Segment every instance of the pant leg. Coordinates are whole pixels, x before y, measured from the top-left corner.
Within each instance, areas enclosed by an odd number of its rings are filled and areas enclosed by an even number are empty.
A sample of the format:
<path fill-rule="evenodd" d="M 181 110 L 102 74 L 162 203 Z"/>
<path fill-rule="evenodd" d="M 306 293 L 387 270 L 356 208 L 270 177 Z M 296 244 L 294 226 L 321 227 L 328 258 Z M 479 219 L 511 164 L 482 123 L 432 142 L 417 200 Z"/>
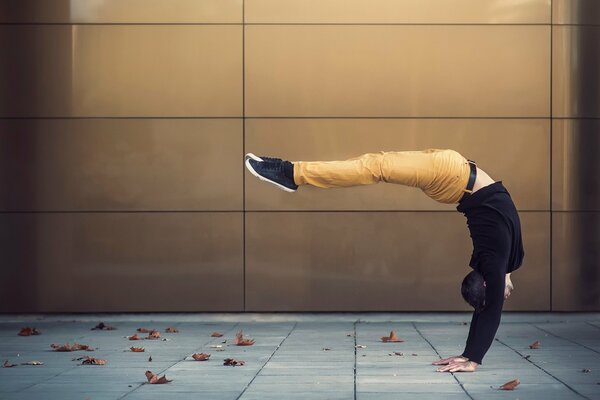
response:
<path fill-rule="evenodd" d="M 296 184 L 301 185 L 307 184 L 322 188 L 331 188 L 373 184 L 381 181 L 423 188 L 431 184 L 435 176 L 435 170 L 433 154 L 441 150 L 433 149 L 421 151 L 385 152 L 367 153 L 357 157 L 342 161 L 317 161 L 313 162 L 299 161 L 294 162 L 294 179 Z"/>

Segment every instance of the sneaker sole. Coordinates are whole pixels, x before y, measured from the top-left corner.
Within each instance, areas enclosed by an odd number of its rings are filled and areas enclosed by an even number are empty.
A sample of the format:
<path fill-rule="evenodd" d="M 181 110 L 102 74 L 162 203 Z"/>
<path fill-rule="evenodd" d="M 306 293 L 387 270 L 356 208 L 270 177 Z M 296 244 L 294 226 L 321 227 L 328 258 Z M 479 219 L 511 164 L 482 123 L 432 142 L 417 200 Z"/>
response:
<path fill-rule="evenodd" d="M 292 193 L 296 191 L 280 184 L 276 182 L 266 178 L 257 173 L 253 168 L 249 162 L 251 159 L 257 161 L 262 161 L 262 159 L 258 157 L 251 153 L 247 153 L 245 157 L 245 164 L 247 169 L 256 177 L 263 181 L 270 183 L 287 192 Z"/>

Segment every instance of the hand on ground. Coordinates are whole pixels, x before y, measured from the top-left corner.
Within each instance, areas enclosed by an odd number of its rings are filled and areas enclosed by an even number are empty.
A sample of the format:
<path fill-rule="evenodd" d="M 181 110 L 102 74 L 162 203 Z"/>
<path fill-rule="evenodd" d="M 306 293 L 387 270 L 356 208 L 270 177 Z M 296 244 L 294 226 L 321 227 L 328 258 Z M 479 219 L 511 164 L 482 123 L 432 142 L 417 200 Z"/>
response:
<path fill-rule="evenodd" d="M 472 361 L 466 361 L 460 362 L 451 363 L 445 366 L 438 368 L 436 372 L 473 372 L 477 369 L 478 364 Z"/>
<path fill-rule="evenodd" d="M 451 357 L 439 360 L 433 362 L 432 365 L 446 365 L 459 362 L 463 362 L 468 361 L 468 359 L 464 357 L 460 356 L 455 356 Z"/>

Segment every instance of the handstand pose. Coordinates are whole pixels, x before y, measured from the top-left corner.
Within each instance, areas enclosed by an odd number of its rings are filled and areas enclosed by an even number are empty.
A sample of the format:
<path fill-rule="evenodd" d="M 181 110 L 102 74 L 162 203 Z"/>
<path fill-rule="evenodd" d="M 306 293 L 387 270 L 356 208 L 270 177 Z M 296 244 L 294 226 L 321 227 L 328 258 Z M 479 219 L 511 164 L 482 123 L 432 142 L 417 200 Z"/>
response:
<path fill-rule="evenodd" d="M 462 296 L 474 309 L 465 349 L 461 355 L 435 361 L 433 365 L 441 365 L 438 372 L 472 372 L 480 365 L 496 334 L 500 321 L 504 300 L 509 297 L 513 289 L 510 274 L 521 266 L 524 255 L 519 216 L 510 196 L 501 181 L 496 182 L 473 162 L 452 150 L 429 149 L 422 151 L 388 152 L 370 153 L 344 161 L 314 162 L 291 162 L 277 158 L 256 156 L 250 153 L 245 156 L 245 164 L 252 174 L 288 192 L 295 192 L 299 185 L 311 185 L 322 188 L 346 187 L 384 182 L 406 185 L 420 188 L 427 195 L 440 203 L 458 203 L 457 210 L 465 215 L 473 244 L 473 252 L 469 263 L 473 269 L 463 280 L 461 290 Z"/>

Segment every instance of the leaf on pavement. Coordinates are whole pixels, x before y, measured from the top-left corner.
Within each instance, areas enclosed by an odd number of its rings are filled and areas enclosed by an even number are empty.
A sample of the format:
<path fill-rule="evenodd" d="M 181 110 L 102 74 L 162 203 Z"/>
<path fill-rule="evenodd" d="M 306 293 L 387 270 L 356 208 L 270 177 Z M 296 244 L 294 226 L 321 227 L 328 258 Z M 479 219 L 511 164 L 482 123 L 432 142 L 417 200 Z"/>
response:
<path fill-rule="evenodd" d="M 504 384 L 498 389 L 503 390 L 513 390 L 520 384 L 520 380 L 519 379 L 515 379 Z"/>
<path fill-rule="evenodd" d="M 394 330 L 393 329 L 390 333 L 390 335 L 388 336 L 381 337 L 381 340 L 384 342 L 403 342 L 405 341 L 399 338 Z"/>
<path fill-rule="evenodd" d="M 133 346 L 131 347 L 130 348 L 131 352 L 145 352 L 145 351 L 144 347 L 137 347 Z"/>
<path fill-rule="evenodd" d="M 142 333 L 148 333 L 151 331 L 146 328 L 141 327 L 143 328 L 139 328 L 138 327 L 137 332 Z"/>
<path fill-rule="evenodd" d="M 221 337 L 224 335 L 220 332 L 216 331 L 212 333 L 211 336 L 212 337 Z"/>
<path fill-rule="evenodd" d="M 34 326 L 34 328 L 28 327 L 24 327 L 23 329 L 22 327 L 18 334 L 20 336 L 25 336 L 38 335 L 42 332 L 38 331 Z"/>
<path fill-rule="evenodd" d="M 170 333 L 179 333 L 179 330 L 177 328 L 171 327 L 167 327 L 165 330 L 165 332 Z"/>
<path fill-rule="evenodd" d="M 141 338 L 136 334 L 128 336 L 127 335 L 128 340 L 141 340 Z"/>
<path fill-rule="evenodd" d="M 68 343 L 67 343 L 63 345 L 59 344 L 51 344 L 50 347 L 56 351 L 61 352 L 67 352 L 84 350 L 87 351 L 92 351 L 96 350 L 88 345 L 83 344 L 75 343 L 72 345 Z"/>
<path fill-rule="evenodd" d="M 146 339 L 150 339 L 152 340 L 156 339 L 160 339 L 161 336 L 159 331 L 155 330 L 151 330 L 153 331 L 150 331 L 148 337 L 147 335 Z"/>
<path fill-rule="evenodd" d="M 22 363 L 22 365 L 31 365 L 35 366 L 40 365 L 44 365 L 44 363 L 40 361 L 34 360 L 33 361 L 29 361 L 29 362 Z"/>
<path fill-rule="evenodd" d="M 17 366 L 15 365 L 17 364 L 12 364 L 8 361 L 10 360 L 5 360 L 4 364 L 3 365 L 4 368 L 9 368 Z"/>
<path fill-rule="evenodd" d="M 93 328 L 90 329 L 93 330 L 115 330 L 116 328 L 110 325 L 105 324 L 102 322 L 101 322 Z"/>
<path fill-rule="evenodd" d="M 145 374 L 149 383 L 152 384 L 165 384 L 170 382 L 173 380 L 168 380 L 165 374 L 161 377 L 148 370 L 145 373 Z"/>
<path fill-rule="evenodd" d="M 541 347 L 541 343 L 538 341 L 536 341 L 530 345 L 529 346 L 530 349 L 539 349 Z"/>
<path fill-rule="evenodd" d="M 105 360 L 96 358 L 88 356 L 83 356 L 72 360 L 75 361 L 82 361 L 82 365 L 104 365 L 108 362 Z"/>
<path fill-rule="evenodd" d="M 245 365 L 245 361 L 237 360 L 236 360 L 232 358 L 227 358 L 225 359 L 224 360 L 224 364 L 222 365 L 229 366 L 241 366 Z"/>
<path fill-rule="evenodd" d="M 235 344 L 238 346 L 247 346 L 252 345 L 256 342 L 255 341 L 254 339 L 248 339 L 243 337 L 243 332 L 240 330 L 236 335 L 235 340 Z"/>
<path fill-rule="evenodd" d="M 193 359 L 197 361 L 205 361 L 209 359 L 210 355 L 211 354 L 203 353 L 194 353 L 192 356 Z"/>

